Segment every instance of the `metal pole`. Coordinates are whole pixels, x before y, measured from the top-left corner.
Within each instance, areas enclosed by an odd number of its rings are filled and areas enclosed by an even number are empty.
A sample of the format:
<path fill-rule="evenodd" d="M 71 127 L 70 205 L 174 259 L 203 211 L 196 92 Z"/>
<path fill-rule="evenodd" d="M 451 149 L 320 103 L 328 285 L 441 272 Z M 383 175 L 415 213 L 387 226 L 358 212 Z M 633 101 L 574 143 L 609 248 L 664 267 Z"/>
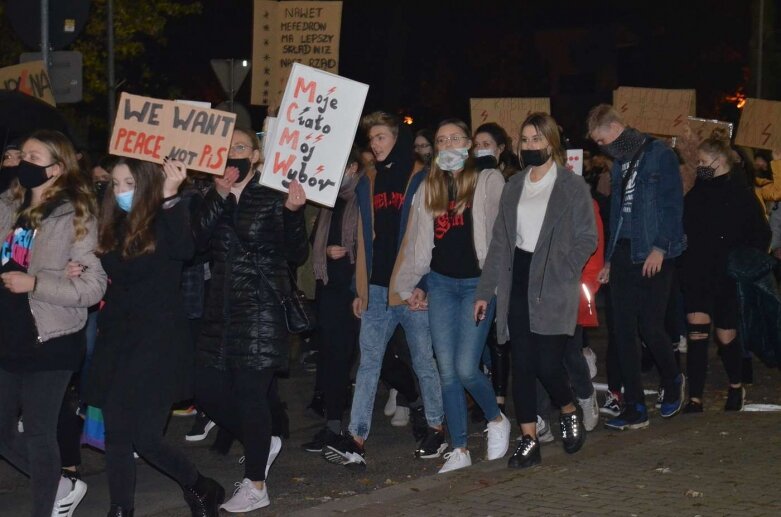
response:
<path fill-rule="evenodd" d="M 764 23 L 764 0 L 759 0 L 759 11 L 758 50 L 757 76 L 756 91 L 756 97 L 762 99 L 762 81 L 763 71 Z"/>
<path fill-rule="evenodd" d="M 115 83 L 114 50 L 114 25 L 113 0 L 107 0 L 107 53 L 108 57 L 107 70 L 108 94 L 108 126 L 111 130 L 115 117 L 116 89 Z"/>
<path fill-rule="evenodd" d="M 50 65 L 50 52 L 49 29 L 49 0 L 40 0 L 41 10 L 41 47 L 42 59 L 45 68 L 48 72 Z"/>
<path fill-rule="evenodd" d="M 230 69 L 229 85 L 230 93 L 229 102 L 230 108 L 230 112 L 235 113 L 234 106 L 235 91 L 234 80 L 234 58 L 229 59 Z"/>

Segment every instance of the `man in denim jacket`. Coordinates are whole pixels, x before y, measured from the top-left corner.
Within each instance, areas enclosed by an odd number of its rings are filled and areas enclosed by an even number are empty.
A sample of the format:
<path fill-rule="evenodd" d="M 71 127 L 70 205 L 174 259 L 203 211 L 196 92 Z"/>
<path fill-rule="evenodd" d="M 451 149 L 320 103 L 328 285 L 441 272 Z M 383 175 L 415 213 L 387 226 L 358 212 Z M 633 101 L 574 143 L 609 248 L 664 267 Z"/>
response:
<path fill-rule="evenodd" d="M 682 221 L 683 209 L 683 193 L 678 161 L 673 151 L 662 142 L 625 125 L 620 116 L 612 106 L 603 104 L 591 109 L 588 120 L 589 135 L 607 153 L 615 158 L 611 176 L 610 238 L 605 259 L 606 264 L 599 278 L 602 283 L 610 282 L 614 311 L 615 333 L 624 388 L 624 409 L 620 415 L 606 423 L 606 427 L 619 430 L 643 428 L 649 426 L 641 375 L 641 350 L 636 338 L 638 331 L 659 367 L 664 395 L 660 410 L 661 417 L 669 418 L 680 412 L 685 391 L 685 379 L 675 360 L 671 341 L 665 330 L 664 322 L 674 267 L 673 260 L 684 251 L 686 244 Z"/>

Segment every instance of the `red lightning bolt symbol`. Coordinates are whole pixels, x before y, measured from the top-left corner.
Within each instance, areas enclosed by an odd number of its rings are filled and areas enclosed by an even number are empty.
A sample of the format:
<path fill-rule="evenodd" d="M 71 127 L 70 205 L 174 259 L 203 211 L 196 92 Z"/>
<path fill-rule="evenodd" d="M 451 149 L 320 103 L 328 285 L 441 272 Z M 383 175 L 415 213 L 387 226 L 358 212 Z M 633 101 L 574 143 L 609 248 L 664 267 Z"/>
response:
<path fill-rule="evenodd" d="M 323 138 L 325 137 L 321 134 L 319 135 L 315 138 L 315 142 L 319 142 Z"/>
<path fill-rule="evenodd" d="M 323 172 L 324 170 L 324 166 L 321 165 L 317 167 L 316 170 L 315 174 L 319 174 Z"/>
<path fill-rule="evenodd" d="M 308 134 L 305 138 L 305 140 L 309 140 L 312 136 L 312 134 Z"/>
<path fill-rule="evenodd" d="M 772 137 L 772 133 L 769 132 L 770 127 L 771 129 L 772 123 L 769 123 L 763 130 L 761 134 L 766 137 L 765 138 L 762 144 L 767 144 L 768 140 Z"/>
<path fill-rule="evenodd" d="M 622 113 L 627 111 L 628 109 L 627 105 L 626 103 L 621 106 L 620 110 Z"/>
<path fill-rule="evenodd" d="M 336 87 L 333 87 L 328 90 L 328 94 L 332 94 L 334 91 L 335 93 Z"/>
<path fill-rule="evenodd" d="M 487 111 L 483 110 L 482 114 L 481 112 L 482 120 L 484 122 L 485 122 L 487 118 Z"/>
<path fill-rule="evenodd" d="M 678 115 L 675 119 L 673 124 L 673 128 L 674 127 L 682 123 L 681 116 L 682 118 L 682 115 Z"/>

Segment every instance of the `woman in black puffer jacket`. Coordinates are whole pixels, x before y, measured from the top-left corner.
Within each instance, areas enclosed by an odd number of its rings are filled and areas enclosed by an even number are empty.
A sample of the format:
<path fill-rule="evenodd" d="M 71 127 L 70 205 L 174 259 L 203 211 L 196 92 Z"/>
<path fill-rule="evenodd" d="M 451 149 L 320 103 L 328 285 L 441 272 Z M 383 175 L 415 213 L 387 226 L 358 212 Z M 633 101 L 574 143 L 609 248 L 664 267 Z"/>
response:
<path fill-rule="evenodd" d="M 307 259 L 308 245 L 302 207 L 306 200 L 303 188 L 294 181 L 287 195 L 259 184 L 260 143 L 252 131 L 237 128 L 233 135 L 226 172 L 206 195 L 201 212 L 194 225 L 197 247 L 211 252 L 212 274 L 197 350 L 196 401 L 209 417 L 243 442 L 246 456 L 244 479 L 234 495 L 222 508 L 230 512 L 248 512 L 269 504 L 265 481 L 267 470 L 282 444 L 276 437 L 272 443 L 268 393 L 275 371 L 288 365 L 288 333 L 278 297 L 291 289 L 287 264 L 299 265 Z M 272 285 L 275 293 L 261 275 L 261 270 Z"/>

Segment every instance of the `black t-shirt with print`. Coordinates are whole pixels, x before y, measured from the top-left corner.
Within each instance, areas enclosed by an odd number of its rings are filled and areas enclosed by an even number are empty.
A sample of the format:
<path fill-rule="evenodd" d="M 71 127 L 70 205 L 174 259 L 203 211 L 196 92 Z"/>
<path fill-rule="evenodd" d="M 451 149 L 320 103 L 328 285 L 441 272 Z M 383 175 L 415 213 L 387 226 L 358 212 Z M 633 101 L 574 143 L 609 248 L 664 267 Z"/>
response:
<path fill-rule="evenodd" d="M 373 251 L 370 283 L 388 288 L 398 251 L 402 205 L 403 205 L 407 183 L 409 179 L 409 171 L 405 172 L 396 168 L 382 169 L 378 167 L 374 188 L 373 202 L 374 214 L 374 230 Z"/>
<path fill-rule="evenodd" d="M 445 276 L 462 279 L 479 277 L 481 273 L 475 250 L 473 238 L 473 230 L 472 207 L 470 203 L 460 215 L 455 210 L 455 201 L 451 199 L 449 211 L 434 219 L 434 247 L 432 251 L 431 270 Z"/>

